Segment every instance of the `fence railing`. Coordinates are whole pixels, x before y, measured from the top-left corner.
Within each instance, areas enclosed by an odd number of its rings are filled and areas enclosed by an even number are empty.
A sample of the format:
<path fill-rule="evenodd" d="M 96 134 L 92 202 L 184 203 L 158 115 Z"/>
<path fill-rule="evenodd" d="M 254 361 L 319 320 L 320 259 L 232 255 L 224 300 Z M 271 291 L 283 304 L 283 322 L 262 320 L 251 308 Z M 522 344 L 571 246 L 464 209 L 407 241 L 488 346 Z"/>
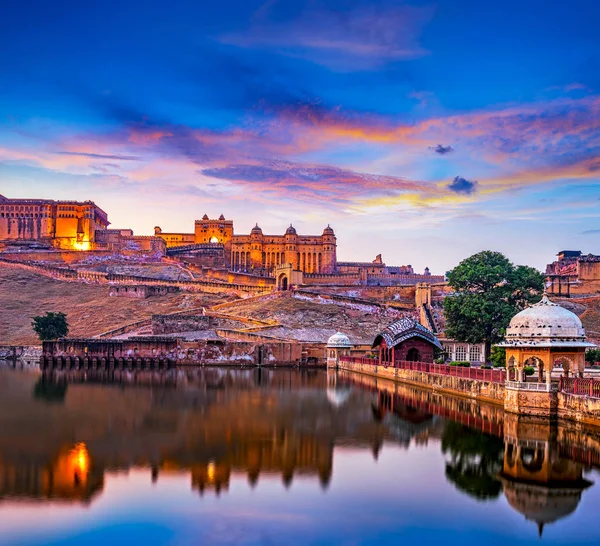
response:
<path fill-rule="evenodd" d="M 558 390 L 556 384 L 548 384 L 544 382 L 527 382 L 511 381 L 507 381 L 506 384 L 507 388 L 512 389 L 541 392 L 549 392 Z"/>
<path fill-rule="evenodd" d="M 377 359 L 372 359 L 360 357 L 341 356 L 339 361 L 365 365 L 369 365 L 374 367 L 380 365 L 385 368 L 392 368 L 416 371 L 420 372 L 479 380 L 500 383 L 504 383 L 506 379 L 506 372 L 503 368 L 502 370 L 471 368 L 435 364 L 423 362 L 401 361 L 388 362 L 384 361 L 380 363 Z"/>
<path fill-rule="evenodd" d="M 588 396 L 594 398 L 600 398 L 600 381 L 592 378 L 571 378 L 561 377 L 559 383 L 559 390 L 564 393 L 577 395 Z"/>

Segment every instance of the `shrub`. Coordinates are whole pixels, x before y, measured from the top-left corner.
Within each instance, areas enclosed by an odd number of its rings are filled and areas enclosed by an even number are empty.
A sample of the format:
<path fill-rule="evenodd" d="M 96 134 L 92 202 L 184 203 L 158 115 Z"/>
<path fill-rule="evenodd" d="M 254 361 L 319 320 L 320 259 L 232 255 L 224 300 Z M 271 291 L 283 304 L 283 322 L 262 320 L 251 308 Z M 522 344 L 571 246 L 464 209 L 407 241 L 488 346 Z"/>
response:
<path fill-rule="evenodd" d="M 452 366 L 461 367 L 471 367 L 471 363 L 467 361 L 453 361 L 452 363 L 451 361 L 448 365 Z"/>
<path fill-rule="evenodd" d="M 532 366 L 525 366 L 524 368 L 524 372 L 526 376 L 530 376 L 534 374 L 535 372 L 535 368 Z"/>
<path fill-rule="evenodd" d="M 65 314 L 60 312 L 46 312 L 46 315 L 33 317 L 32 325 L 33 329 L 39 337 L 40 341 L 58 339 L 66 336 L 69 332 L 69 328 Z"/>
<path fill-rule="evenodd" d="M 480 369 L 492 369 L 492 366 L 488 365 L 484 365 L 480 366 Z"/>

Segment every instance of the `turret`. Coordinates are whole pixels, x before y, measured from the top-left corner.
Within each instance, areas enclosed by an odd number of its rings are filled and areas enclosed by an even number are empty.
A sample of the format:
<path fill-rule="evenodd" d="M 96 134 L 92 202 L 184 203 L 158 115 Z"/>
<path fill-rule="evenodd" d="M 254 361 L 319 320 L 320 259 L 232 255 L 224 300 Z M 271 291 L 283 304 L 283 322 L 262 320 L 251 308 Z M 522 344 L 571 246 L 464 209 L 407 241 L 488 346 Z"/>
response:
<path fill-rule="evenodd" d="M 322 235 L 323 257 L 321 272 L 328 274 L 335 273 L 337 265 L 336 250 L 336 239 L 334 231 L 328 224 Z"/>
<path fill-rule="evenodd" d="M 256 224 L 252 229 L 250 233 L 251 245 L 251 249 L 250 253 L 251 259 L 251 267 L 254 269 L 258 269 L 262 267 L 263 263 L 263 233 L 261 228 Z"/>

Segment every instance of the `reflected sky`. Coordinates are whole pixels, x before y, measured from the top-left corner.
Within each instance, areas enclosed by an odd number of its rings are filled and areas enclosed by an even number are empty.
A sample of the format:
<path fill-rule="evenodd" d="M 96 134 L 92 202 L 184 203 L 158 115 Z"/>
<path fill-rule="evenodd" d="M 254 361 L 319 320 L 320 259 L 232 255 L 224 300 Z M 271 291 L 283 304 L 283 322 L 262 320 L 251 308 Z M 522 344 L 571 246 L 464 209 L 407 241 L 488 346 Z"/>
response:
<path fill-rule="evenodd" d="M 390 397 L 380 396 L 387 389 L 397 392 L 398 386 L 352 382 L 350 377 L 328 378 L 324 372 L 302 377 L 299 372 L 272 372 L 252 386 L 253 375 L 234 373 L 218 389 L 205 376 L 170 389 L 116 385 L 69 384 L 63 402 L 47 401 L 33 395 L 38 377 L 0 370 L 0 406 L 19 400 L 21 411 L 9 413 L 1 406 L 0 470 L 2 487 L 0 505 L 1 544 L 20 545 L 57 544 L 278 544 L 395 544 L 408 540 L 427 544 L 442 541 L 446 544 L 590 544 L 600 540 L 596 520 L 600 489 L 594 485 L 576 494 L 581 496 L 574 513 L 545 526 L 540 543 L 537 525 L 509 504 L 501 489 L 482 502 L 447 478 L 447 465 L 457 453 L 465 461 L 479 463 L 484 455 L 506 469 L 505 445 L 536 445 L 547 451 L 563 473 L 598 483 L 598 472 L 564 457 L 564 439 L 580 437 L 566 428 L 542 428 L 504 421 L 504 439 L 489 436 L 456 422 L 418 410 L 418 397 L 433 395 L 405 388 L 401 395 L 404 407 L 385 407 Z M 50 468 L 58 469 L 74 455 L 77 468 L 85 473 L 72 488 L 81 492 L 87 479 L 94 492 L 89 498 L 28 493 L 35 476 Z M 447 399 L 430 400 L 429 410 L 434 402 L 467 413 L 470 402 Z M 328 451 L 334 464 L 325 484 L 317 469 L 326 464 Z M 498 408 L 473 406 L 470 410 L 493 420 Z M 120 423 L 114 416 L 128 407 L 137 417 Z M 260 465 L 260 474 L 254 484 L 249 477 L 251 467 Z M 592 431 L 578 447 L 594 445 L 596 436 Z M 81 442 L 86 446 L 90 461 L 81 464 Z M 7 477 L 13 471 L 21 475 L 18 488 Z M 516 481 L 538 491 L 545 484 Z M 277 435 L 266 438 L 264 431 L 276 424 Z M 168 418 L 169 427 L 157 428 L 158 417 Z M 293 478 L 286 484 L 285 469 L 293 467 Z M 261 463 L 255 462 L 256 446 L 260 445 Z M 408 396 L 414 396 L 415 404 L 407 411 Z M 215 484 L 221 475 L 223 485 L 218 493 Z M 55 491 L 61 474 L 55 470 Z M 242 411 L 234 411 L 236 399 Z M 331 396 L 341 390 L 345 396 Z"/>

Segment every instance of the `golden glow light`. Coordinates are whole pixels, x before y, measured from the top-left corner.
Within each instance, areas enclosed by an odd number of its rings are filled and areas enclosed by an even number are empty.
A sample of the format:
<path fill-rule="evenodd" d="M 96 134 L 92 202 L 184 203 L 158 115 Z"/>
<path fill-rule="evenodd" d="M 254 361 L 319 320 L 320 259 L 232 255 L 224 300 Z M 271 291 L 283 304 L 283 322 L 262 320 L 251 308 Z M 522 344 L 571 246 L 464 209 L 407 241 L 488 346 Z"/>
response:
<path fill-rule="evenodd" d="M 79 242 L 75 242 L 73 243 L 73 247 L 75 250 L 79 250 L 83 251 L 90 250 L 91 246 L 89 241 L 83 241 Z"/>

